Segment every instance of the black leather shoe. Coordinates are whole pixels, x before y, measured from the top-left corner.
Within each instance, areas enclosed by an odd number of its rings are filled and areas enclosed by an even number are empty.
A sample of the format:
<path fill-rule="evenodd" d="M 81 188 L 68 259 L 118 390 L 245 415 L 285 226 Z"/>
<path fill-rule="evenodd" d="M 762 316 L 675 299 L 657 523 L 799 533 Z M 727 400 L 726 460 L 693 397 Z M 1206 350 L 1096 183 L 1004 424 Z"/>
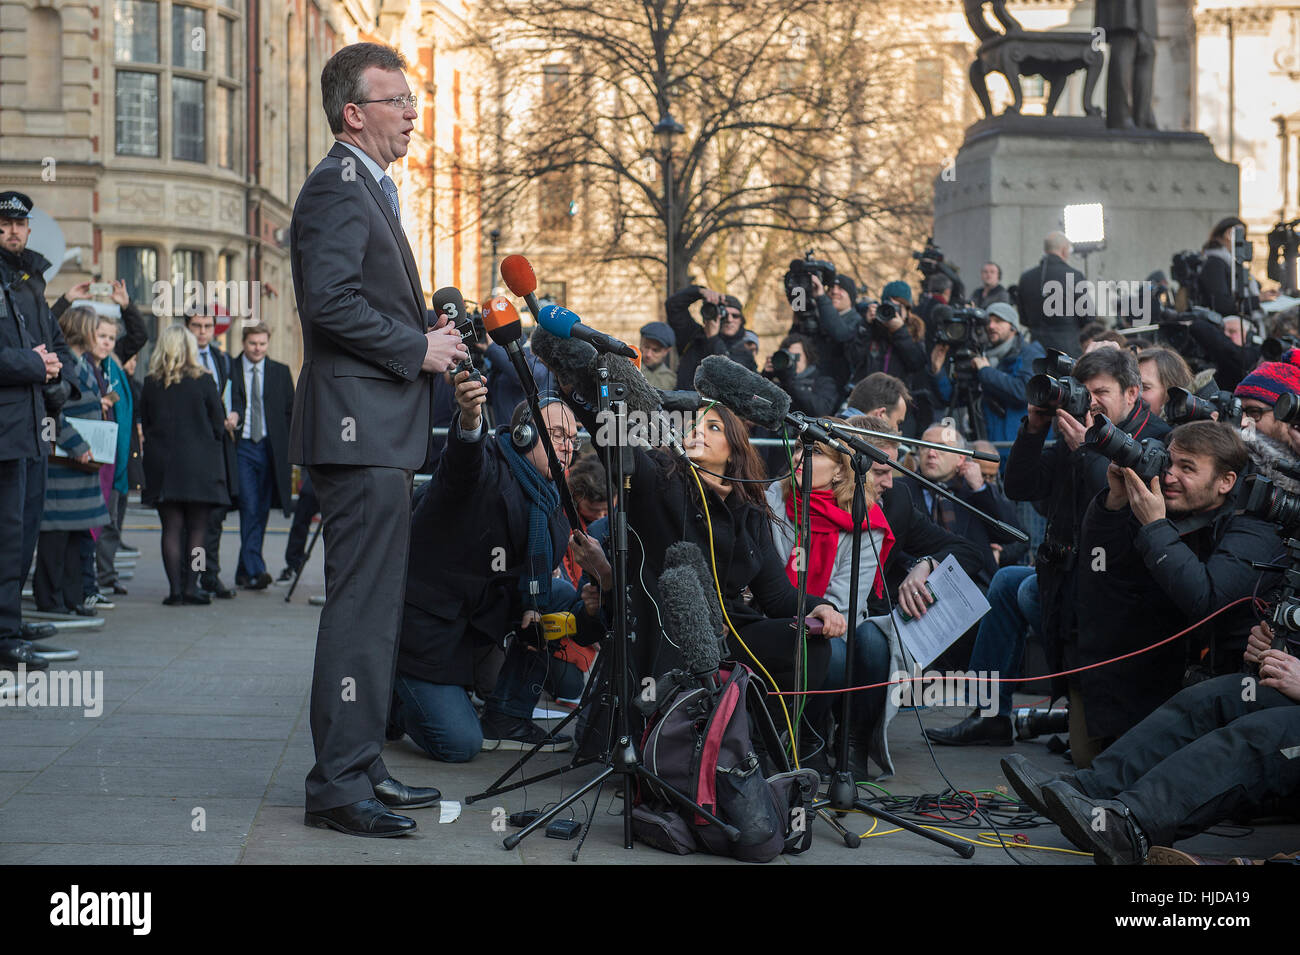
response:
<path fill-rule="evenodd" d="M 257 576 L 255 583 L 259 589 L 264 589 L 270 586 L 274 583 L 274 578 L 268 573 L 264 571 Z"/>
<path fill-rule="evenodd" d="M 53 636 L 58 632 L 56 627 L 52 624 L 45 624 L 23 623 L 20 629 L 21 638 L 28 641 L 34 641 L 48 638 Z"/>
<path fill-rule="evenodd" d="M 430 787 L 424 788 L 410 787 L 393 778 L 389 778 L 375 785 L 374 789 L 377 799 L 389 808 L 407 810 L 437 806 L 440 802 L 441 794 L 438 789 Z"/>
<path fill-rule="evenodd" d="M 182 595 L 181 602 L 187 605 L 210 605 L 212 602 L 212 596 L 206 591 L 200 590 L 192 594 L 186 594 Z"/>
<path fill-rule="evenodd" d="M 242 583 L 238 584 L 242 589 L 251 590 L 263 590 L 271 583 L 271 579 L 269 575 L 264 574 L 253 578 L 244 578 Z"/>
<path fill-rule="evenodd" d="M 209 593 L 214 597 L 221 599 L 228 599 L 236 597 L 236 591 L 228 587 L 218 579 L 213 582 L 214 586 L 203 585 L 203 589 Z"/>
<path fill-rule="evenodd" d="M 385 805 L 377 799 L 371 798 L 345 806 L 317 812 L 307 811 L 304 816 L 304 824 L 309 827 L 332 829 L 355 836 L 379 838 L 405 835 L 416 830 L 417 826 L 415 820 L 389 811 Z"/>
<path fill-rule="evenodd" d="M 23 664 L 28 670 L 43 670 L 48 669 L 49 663 L 35 653 L 34 648 L 29 644 L 20 644 L 12 649 L 0 649 L 0 669 L 12 669 Z"/>
<path fill-rule="evenodd" d="M 1043 786 L 1043 797 L 1048 817 L 1060 827 L 1063 834 L 1082 851 L 1093 851 L 1095 863 L 1099 865 L 1139 865 L 1144 863 L 1150 850 L 1150 842 L 1126 805 L 1116 800 L 1094 799 L 1076 790 L 1062 780 Z"/>
<path fill-rule="evenodd" d="M 181 595 L 175 595 L 173 594 L 163 599 L 162 604 L 168 606 L 178 606 L 183 603 L 183 599 Z"/>
<path fill-rule="evenodd" d="M 1041 789 L 1047 784 L 1060 781 L 1073 786 L 1073 774 L 1058 772 L 1054 773 L 1039 769 L 1032 764 L 1021 754 L 1015 753 L 1001 759 L 1001 766 L 1005 776 L 1021 799 L 1037 813 L 1044 816 L 1048 816 Z"/>
<path fill-rule="evenodd" d="M 941 729 L 926 729 L 926 735 L 931 741 L 939 744 L 957 746 L 980 745 L 1013 745 L 1012 725 L 1010 718 L 1005 716 L 983 717 L 973 714 L 952 727 Z"/>

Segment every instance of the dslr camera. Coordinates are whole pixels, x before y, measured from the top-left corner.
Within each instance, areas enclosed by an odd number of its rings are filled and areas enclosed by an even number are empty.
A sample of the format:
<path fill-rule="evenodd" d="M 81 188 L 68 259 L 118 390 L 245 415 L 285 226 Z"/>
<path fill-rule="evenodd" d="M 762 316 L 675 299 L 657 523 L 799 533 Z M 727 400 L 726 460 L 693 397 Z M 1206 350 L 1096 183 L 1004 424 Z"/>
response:
<path fill-rule="evenodd" d="M 1035 360 L 1033 364 L 1034 375 L 1026 385 L 1026 397 L 1029 404 L 1054 410 L 1063 410 L 1080 421 L 1084 420 L 1092 403 L 1091 395 L 1084 386 L 1070 376 L 1076 361 L 1068 355 L 1056 349 L 1048 349 L 1046 358 Z"/>
<path fill-rule="evenodd" d="M 1147 485 L 1154 478 L 1164 473 L 1171 466 L 1171 458 L 1167 447 L 1158 438 L 1147 438 L 1139 441 L 1111 423 L 1105 415 L 1098 415 L 1092 427 L 1086 432 L 1084 444 L 1101 454 L 1118 466 L 1131 468 Z"/>
<path fill-rule="evenodd" d="M 923 250 L 919 252 L 914 251 L 910 254 L 918 261 L 918 269 L 927 278 L 937 273 L 945 275 L 952 283 L 950 301 L 955 304 L 965 301 L 964 285 L 954 268 L 946 263 L 943 253 L 935 243 L 933 236 L 929 236 Z"/>
<path fill-rule="evenodd" d="M 803 334 L 815 336 L 818 332 L 815 299 L 812 282 L 813 275 L 819 278 L 825 291 L 835 282 L 836 270 L 833 264 L 828 261 L 814 258 L 813 250 L 809 250 L 803 259 L 792 260 L 783 280 L 785 294 L 796 316 L 796 330 Z"/>
<path fill-rule="evenodd" d="M 869 321 L 870 308 L 875 305 L 875 320 L 885 322 L 892 321 L 897 315 L 897 309 L 891 302 L 881 301 L 863 296 L 854 303 L 854 307 L 862 319 L 864 324 Z"/>
<path fill-rule="evenodd" d="M 1234 428 L 1240 428 L 1243 414 L 1242 401 L 1229 392 L 1221 390 L 1208 398 L 1202 398 L 1181 387 L 1173 387 L 1169 389 L 1167 402 L 1164 408 L 1163 416 L 1167 423 L 1173 426 L 1200 420 L 1211 420 L 1214 413 L 1218 413 L 1217 421 L 1230 423 Z"/>

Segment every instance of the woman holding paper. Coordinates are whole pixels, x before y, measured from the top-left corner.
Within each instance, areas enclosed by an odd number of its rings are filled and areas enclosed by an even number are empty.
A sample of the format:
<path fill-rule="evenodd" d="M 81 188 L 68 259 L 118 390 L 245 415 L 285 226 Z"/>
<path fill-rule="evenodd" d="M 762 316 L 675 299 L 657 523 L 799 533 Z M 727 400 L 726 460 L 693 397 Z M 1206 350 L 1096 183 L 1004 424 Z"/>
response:
<path fill-rule="evenodd" d="M 87 356 L 94 344 L 97 315 L 90 307 L 77 307 L 66 310 L 59 318 L 60 328 L 76 360 L 73 373 L 80 395 L 69 399 L 56 417 L 58 429 L 48 469 L 33 588 L 37 610 L 95 616 L 95 610 L 85 604 L 86 589 L 83 583 L 83 548 L 89 547 L 90 529 L 104 526 L 110 520 L 97 473 L 92 466 L 91 446 L 75 425 L 77 421 L 102 421 L 102 393 Z"/>
<path fill-rule="evenodd" d="M 183 325 L 173 325 L 161 331 L 142 390 L 140 411 L 144 435 L 144 462 L 145 482 L 141 502 L 157 507 L 162 525 L 162 555 L 170 590 L 164 605 L 211 604 L 211 596 L 197 586 L 205 561 L 203 547 L 209 514 L 213 506 L 229 506 L 223 443 L 226 414 L 213 377 L 199 364 L 197 340 Z"/>

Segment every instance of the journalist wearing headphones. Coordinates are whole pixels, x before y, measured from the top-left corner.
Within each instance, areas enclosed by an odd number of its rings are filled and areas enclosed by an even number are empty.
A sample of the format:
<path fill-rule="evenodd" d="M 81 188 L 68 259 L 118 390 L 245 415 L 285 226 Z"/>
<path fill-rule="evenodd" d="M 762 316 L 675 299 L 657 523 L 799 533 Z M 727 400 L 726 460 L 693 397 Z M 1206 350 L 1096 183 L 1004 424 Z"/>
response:
<path fill-rule="evenodd" d="M 455 376 L 457 409 L 436 473 L 414 496 L 405 601 L 388 731 L 390 741 L 406 735 L 432 758 L 449 762 L 466 762 L 482 749 L 527 749 L 539 742 L 552 752 L 572 747 L 568 736 L 551 737 L 530 719 L 542 687 L 563 698 L 581 692 L 581 674 L 572 674 L 546 650 L 542 615 L 571 612 L 576 619 L 575 641 L 589 646 L 605 634 L 594 600 L 588 610 L 567 578 L 554 576 L 570 541 L 570 528 L 551 478 L 538 427 L 547 428 L 560 463 L 567 469 L 577 450 L 577 426 L 572 412 L 556 398 L 540 399 L 541 423 L 533 421 L 526 402 L 517 406 L 509 424 L 488 433 L 482 414 L 488 388 L 465 371 Z M 580 533 L 572 534 L 575 555 L 589 577 L 607 590 L 612 575 L 601 549 Z M 481 723 L 468 693 L 476 686 L 486 702 Z"/>

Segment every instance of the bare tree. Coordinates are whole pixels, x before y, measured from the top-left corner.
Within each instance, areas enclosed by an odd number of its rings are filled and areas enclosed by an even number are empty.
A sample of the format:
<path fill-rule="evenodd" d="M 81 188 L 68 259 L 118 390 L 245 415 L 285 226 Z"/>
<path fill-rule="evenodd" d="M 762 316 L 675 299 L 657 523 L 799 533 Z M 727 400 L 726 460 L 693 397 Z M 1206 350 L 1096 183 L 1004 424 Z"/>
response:
<path fill-rule="evenodd" d="M 621 264 L 638 272 L 648 288 L 679 289 L 691 275 L 717 288 L 771 289 L 791 257 L 812 245 L 833 256 L 846 272 L 895 261 L 899 270 L 930 215 L 930 181 L 952 148 L 917 144 L 918 131 L 943 129 L 933 107 L 916 100 L 915 53 L 899 45 L 905 5 L 893 0 L 486 0 L 476 6 L 470 42 L 493 57 L 498 83 L 479 132 L 486 137 L 481 175 L 483 218 L 503 222 L 534 222 L 542 247 L 580 252 L 588 263 Z M 655 135 L 670 119 L 681 127 L 669 156 Z"/>

